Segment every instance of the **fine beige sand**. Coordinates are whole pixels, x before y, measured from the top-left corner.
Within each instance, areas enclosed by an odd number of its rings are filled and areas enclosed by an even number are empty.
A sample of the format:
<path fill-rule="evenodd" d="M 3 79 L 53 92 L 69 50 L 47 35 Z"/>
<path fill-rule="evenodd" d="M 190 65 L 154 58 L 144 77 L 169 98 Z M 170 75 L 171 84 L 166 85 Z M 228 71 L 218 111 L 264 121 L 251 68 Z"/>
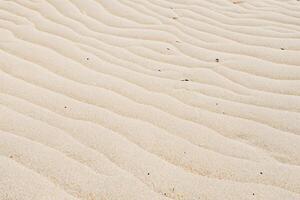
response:
<path fill-rule="evenodd" d="M 63 0 L 0 0 L 0 200 L 206 200 L 300 200 L 300 0 Z"/>

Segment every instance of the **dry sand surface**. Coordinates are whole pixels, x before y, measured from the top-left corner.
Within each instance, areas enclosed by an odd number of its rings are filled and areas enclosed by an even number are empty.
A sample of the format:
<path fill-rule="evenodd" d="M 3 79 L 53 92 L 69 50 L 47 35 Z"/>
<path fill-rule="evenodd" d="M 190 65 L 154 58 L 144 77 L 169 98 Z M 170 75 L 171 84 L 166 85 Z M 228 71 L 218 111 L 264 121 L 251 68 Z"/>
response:
<path fill-rule="evenodd" d="M 238 1 L 222 0 L 0 0 L 0 200 L 222 200 L 300 200 L 300 0 L 242 0 Z"/>

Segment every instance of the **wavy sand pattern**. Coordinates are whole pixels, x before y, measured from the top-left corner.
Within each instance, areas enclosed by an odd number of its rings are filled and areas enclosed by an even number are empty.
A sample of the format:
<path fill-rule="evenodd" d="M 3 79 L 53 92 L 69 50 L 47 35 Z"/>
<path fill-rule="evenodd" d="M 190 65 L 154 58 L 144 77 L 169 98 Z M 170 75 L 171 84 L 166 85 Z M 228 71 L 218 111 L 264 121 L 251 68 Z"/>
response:
<path fill-rule="evenodd" d="M 0 0 L 0 191 L 0 200 L 102 200 L 106 199 L 147 200 L 161 199 L 178 200 L 230 200 L 300 200 L 300 2 L 295 0 L 93 0 Z"/>

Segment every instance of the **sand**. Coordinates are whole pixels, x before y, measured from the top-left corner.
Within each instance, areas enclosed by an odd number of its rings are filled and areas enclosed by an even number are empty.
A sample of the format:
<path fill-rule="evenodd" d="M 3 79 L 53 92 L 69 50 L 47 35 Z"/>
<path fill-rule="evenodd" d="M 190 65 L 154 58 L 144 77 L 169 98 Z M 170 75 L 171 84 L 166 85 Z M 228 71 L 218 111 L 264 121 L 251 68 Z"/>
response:
<path fill-rule="evenodd" d="M 300 2 L 296 0 L 90 0 L 0 0 L 0 200 L 215 200 L 300 200 Z"/>

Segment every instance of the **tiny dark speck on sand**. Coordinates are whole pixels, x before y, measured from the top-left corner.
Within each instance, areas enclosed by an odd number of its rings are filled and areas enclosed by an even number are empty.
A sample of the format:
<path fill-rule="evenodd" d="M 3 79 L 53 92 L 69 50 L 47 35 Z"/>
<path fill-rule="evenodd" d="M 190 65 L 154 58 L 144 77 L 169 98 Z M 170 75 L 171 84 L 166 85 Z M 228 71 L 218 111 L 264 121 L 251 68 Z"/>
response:
<path fill-rule="evenodd" d="M 182 79 L 184 80 L 180 80 L 183 81 L 190 81 L 187 79 Z"/>
<path fill-rule="evenodd" d="M 151 173 L 147 173 L 148 177 L 150 174 Z"/>
<path fill-rule="evenodd" d="M 13 156 L 11 155 L 8 157 L 13 158 Z"/>
<path fill-rule="evenodd" d="M 176 20 L 178 18 L 176 17 L 172 17 L 172 19 Z"/>
<path fill-rule="evenodd" d="M 255 194 L 256 193 L 251 194 L 254 196 Z"/>
<path fill-rule="evenodd" d="M 162 70 L 158 69 L 159 72 Z"/>
<path fill-rule="evenodd" d="M 86 60 L 89 60 L 89 58 L 86 58 Z"/>
<path fill-rule="evenodd" d="M 280 48 L 282 50 L 286 50 L 284 48 Z"/>
<path fill-rule="evenodd" d="M 216 62 L 219 62 L 219 59 L 216 59 Z"/>
<path fill-rule="evenodd" d="M 164 193 L 165 196 L 168 194 Z"/>
<path fill-rule="evenodd" d="M 261 176 L 263 173 L 264 172 L 260 172 Z"/>
<path fill-rule="evenodd" d="M 67 108 L 67 106 L 64 106 L 64 108 Z"/>
<path fill-rule="evenodd" d="M 167 50 L 170 50 L 170 48 L 167 48 Z"/>

